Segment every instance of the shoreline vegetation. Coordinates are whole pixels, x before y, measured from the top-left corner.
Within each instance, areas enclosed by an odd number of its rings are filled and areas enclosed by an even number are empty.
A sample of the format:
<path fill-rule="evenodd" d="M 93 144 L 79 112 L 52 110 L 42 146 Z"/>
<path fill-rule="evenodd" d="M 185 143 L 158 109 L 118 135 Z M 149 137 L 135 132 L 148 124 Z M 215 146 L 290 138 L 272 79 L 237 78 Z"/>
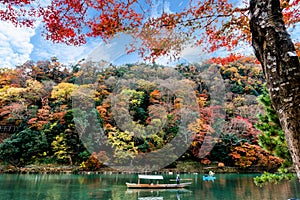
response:
<path fill-rule="evenodd" d="M 194 173 L 205 174 L 211 171 L 215 171 L 213 172 L 217 174 L 232 173 L 240 174 L 238 173 L 249 174 L 262 174 L 267 171 L 271 172 L 275 172 L 275 169 L 269 170 L 264 167 L 256 166 L 252 166 L 248 168 L 243 168 L 226 166 L 208 165 L 202 165 L 198 163 L 194 162 L 185 163 L 181 162 L 176 167 L 168 168 L 164 168 L 160 170 L 156 171 L 131 171 L 125 170 L 119 171 L 115 169 L 108 167 L 104 166 L 97 170 L 91 171 L 87 170 L 83 170 L 80 166 L 74 165 L 73 166 L 69 165 L 57 165 L 53 164 L 33 165 L 29 165 L 22 167 L 17 167 L 10 165 L 5 166 L 0 164 L 0 174 L 79 174 L 83 175 L 102 174 L 129 174 L 144 173 L 148 174 L 152 173 L 157 174 L 165 174 L 188 173 L 186 174 Z M 294 169 L 290 169 L 289 172 L 294 173 Z"/>

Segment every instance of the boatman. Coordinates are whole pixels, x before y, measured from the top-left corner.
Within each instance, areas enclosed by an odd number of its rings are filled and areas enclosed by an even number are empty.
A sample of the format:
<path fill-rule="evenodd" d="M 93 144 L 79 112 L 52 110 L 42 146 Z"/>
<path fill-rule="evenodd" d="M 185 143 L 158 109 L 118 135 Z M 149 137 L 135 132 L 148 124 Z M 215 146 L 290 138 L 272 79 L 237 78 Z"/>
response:
<path fill-rule="evenodd" d="M 177 184 L 180 184 L 180 178 L 179 174 L 177 174 L 176 181 Z"/>
<path fill-rule="evenodd" d="M 209 176 L 214 176 L 215 173 L 213 171 L 209 171 Z"/>

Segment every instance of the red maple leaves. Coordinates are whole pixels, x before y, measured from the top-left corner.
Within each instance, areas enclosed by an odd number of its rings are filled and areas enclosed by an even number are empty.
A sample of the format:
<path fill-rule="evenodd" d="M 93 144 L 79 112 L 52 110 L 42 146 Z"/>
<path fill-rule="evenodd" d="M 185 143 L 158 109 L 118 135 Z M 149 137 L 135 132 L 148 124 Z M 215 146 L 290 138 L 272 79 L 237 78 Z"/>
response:
<path fill-rule="evenodd" d="M 173 13 L 167 13 L 163 11 L 159 16 L 148 16 L 153 4 L 148 0 L 127 0 L 129 1 L 115 0 L 52 0 L 50 5 L 43 5 L 31 0 L 16 0 L 12 1 L 4 0 L 0 11 L 0 20 L 9 21 L 16 25 L 24 25 L 30 27 L 34 26 L 36 20 L 42 19 L 44 27 L 44 34 L 46 38 L 54 42 L 63 42 L 72 45 L 76 45 L 85 44 L 87 37 L 100 37 L 106 40 L 121 32 L 131 33 L 142 42 L 142 46 L 138 49 L 142 56 L 146 52 L 152 57 L 169 54 L 176 54 L 181 51 L 184 45 L 191 43 L 200 45 L 205 44 L 203 48 L 211 52 L 223 48 L 231 50 L 241 43 L 250 43 L 251 35 L 248 24 L 249 22 L 248 1 L 242 1 L 237 5 L 232 4 L 229 0 L 204 0 L 192 1 L 184 8 Z M 283 9 L 284 20 L 288 26 L 292 26 L 299 22 L 300 18 L 299 8 L 300 4 L 300 0 L 289 1 L 281 0 L 281 5 Z"/>

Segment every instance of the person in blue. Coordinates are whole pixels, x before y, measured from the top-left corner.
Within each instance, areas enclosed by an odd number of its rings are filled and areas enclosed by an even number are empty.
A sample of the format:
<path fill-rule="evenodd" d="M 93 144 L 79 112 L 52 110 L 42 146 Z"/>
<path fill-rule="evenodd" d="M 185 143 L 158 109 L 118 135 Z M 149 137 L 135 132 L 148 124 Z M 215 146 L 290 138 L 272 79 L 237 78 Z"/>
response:
<path fill-rule="evenodd" d="M 180 178 L 179 174 L 177 174 L 176 181 L 177 184 L 180 184 Z"/>

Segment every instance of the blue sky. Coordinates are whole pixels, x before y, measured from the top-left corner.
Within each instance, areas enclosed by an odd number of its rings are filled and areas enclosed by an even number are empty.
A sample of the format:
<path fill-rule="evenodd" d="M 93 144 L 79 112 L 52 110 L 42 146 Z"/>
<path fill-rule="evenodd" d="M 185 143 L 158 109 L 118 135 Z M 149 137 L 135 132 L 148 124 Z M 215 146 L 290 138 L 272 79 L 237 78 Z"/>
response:
<path fill-rule="evenodd" d="M 36 29 L 24 28 L 16 28 L 12 25 L 6 22 L 0 21 L 0 67 L 11 67 L 22 64 L 29 60 L 37 61 L 50 59 L 52 56 L 56 56 L 60 62 L 67 65 L 75 63 L 83 58 L 94 61 L 101 60 L 101 59 L 118 64 L 123 64 L 124 60 L 131 62 L 143 61 L 137 58 L 137 54 L 127 55 L 126 56 L 125 47 L 130 41 L 130 37 L 125 35 L 121 35 L 112 40 L 109 44 L 105 44 L 98 38 L 89 39 L 85 45 L 77 47 L 65 45 L 66 44 L 54 44 L 50 41 L 45 40 L 41 35 L 41 31 L 38 25 Z M 188 47 L 182 51 L 182 57 L 189 62 L 199 62 L 212 55 L 203 54 L 202 48 Z M 165 0 L 164 11 L 167 12 L 176 12 L 180 7 L 184 7 L 187 1 L 177 0 L 172 0 L 172 2 Z M 160 15 L 163 9 L 162 4 L 162 0 L 152 0 L 153 6 L 149 15 L 153 17 Z M 164 64 L 169 60 L 166 58 L 162 58 L 157 62 Z M 300 33 L 299 28 L 293 33 L 294 38 L 298 36 Z M 251 46 L 245 49 L 245 51 L 252 51 Z M 220 51 L 219 54 L 221 55 L 225 52 Z M 239 49 L 238 51 L 243 51 L 243 49 Z"/>
<path fill-rule="evenodd" d="M 51 42 L 44 39 L 41 35 L 39 27 L 35 29 L 25 28 L 16 28 L 12 25 L 8 23 L 0 21 L 0 67 L 12 67 L 16 65 L 22 64 L 28 60 L 33 60 L 35 61 L 49 59 L 53 56 L 57 56 L 61 62 L 66 64 L 73 63 L 84 57 L 91 51 L 99 44 L 99 40 L 89 41 L 86 45 L 78 47 L 70 46 L 63 44 L 54 44 Z"/>
<path fill-rule="evenodd" d="M 41 35 L 41 30 L 38 25 L 36 29 L 26 28 L 16 28 L 12 25 L 6 22 L 0 21 L 0 67 L 13 67 L 22 64 L 27 61 L 30 60 L 36 61 L 49 59 L 53 56 L 56 56 L 60 62 L 66 64 L 66 65 L 75 63 L 83 58 L 96 61 L 103 59 L 109 61 L 117 61 L 114 63 L 119 64 L 123 62 L 122 60 L 127 60 L 131 62 L 143 61 L 141 59 L 137 59 L 137 54 L 127 55 L 126 56 L 125 47 L 130 41 L 129 36 L 123 35 L 117 37 L 108 44 L 104 44 L 99 38 L 97 39 L 93 38 L 88 40 L 87 44 L 78 47 L 65 45 L 66 44 L 55 44 L 50 41 L 45 40 Z M 177 0 L 173 0 L 171 5 L 167 0 L 165 0 L 164 12 L 173 12 L 181 7 L 185 6 L 187 1 Z M 149 12 L 149 16 L 155 17 L 160 15 L 163 9 L 162 4 L 162 0 L 153 0 L 153 6 L 151 12 Z M 182 53 L 189 58 L 193 58 L 193 61 L 199 61 L 200 57 L 200 53 L 195 53 L 202 51 L 188 48 Z M 163 58 L 159 60 L 164 63 L 167 58 Z"/>

